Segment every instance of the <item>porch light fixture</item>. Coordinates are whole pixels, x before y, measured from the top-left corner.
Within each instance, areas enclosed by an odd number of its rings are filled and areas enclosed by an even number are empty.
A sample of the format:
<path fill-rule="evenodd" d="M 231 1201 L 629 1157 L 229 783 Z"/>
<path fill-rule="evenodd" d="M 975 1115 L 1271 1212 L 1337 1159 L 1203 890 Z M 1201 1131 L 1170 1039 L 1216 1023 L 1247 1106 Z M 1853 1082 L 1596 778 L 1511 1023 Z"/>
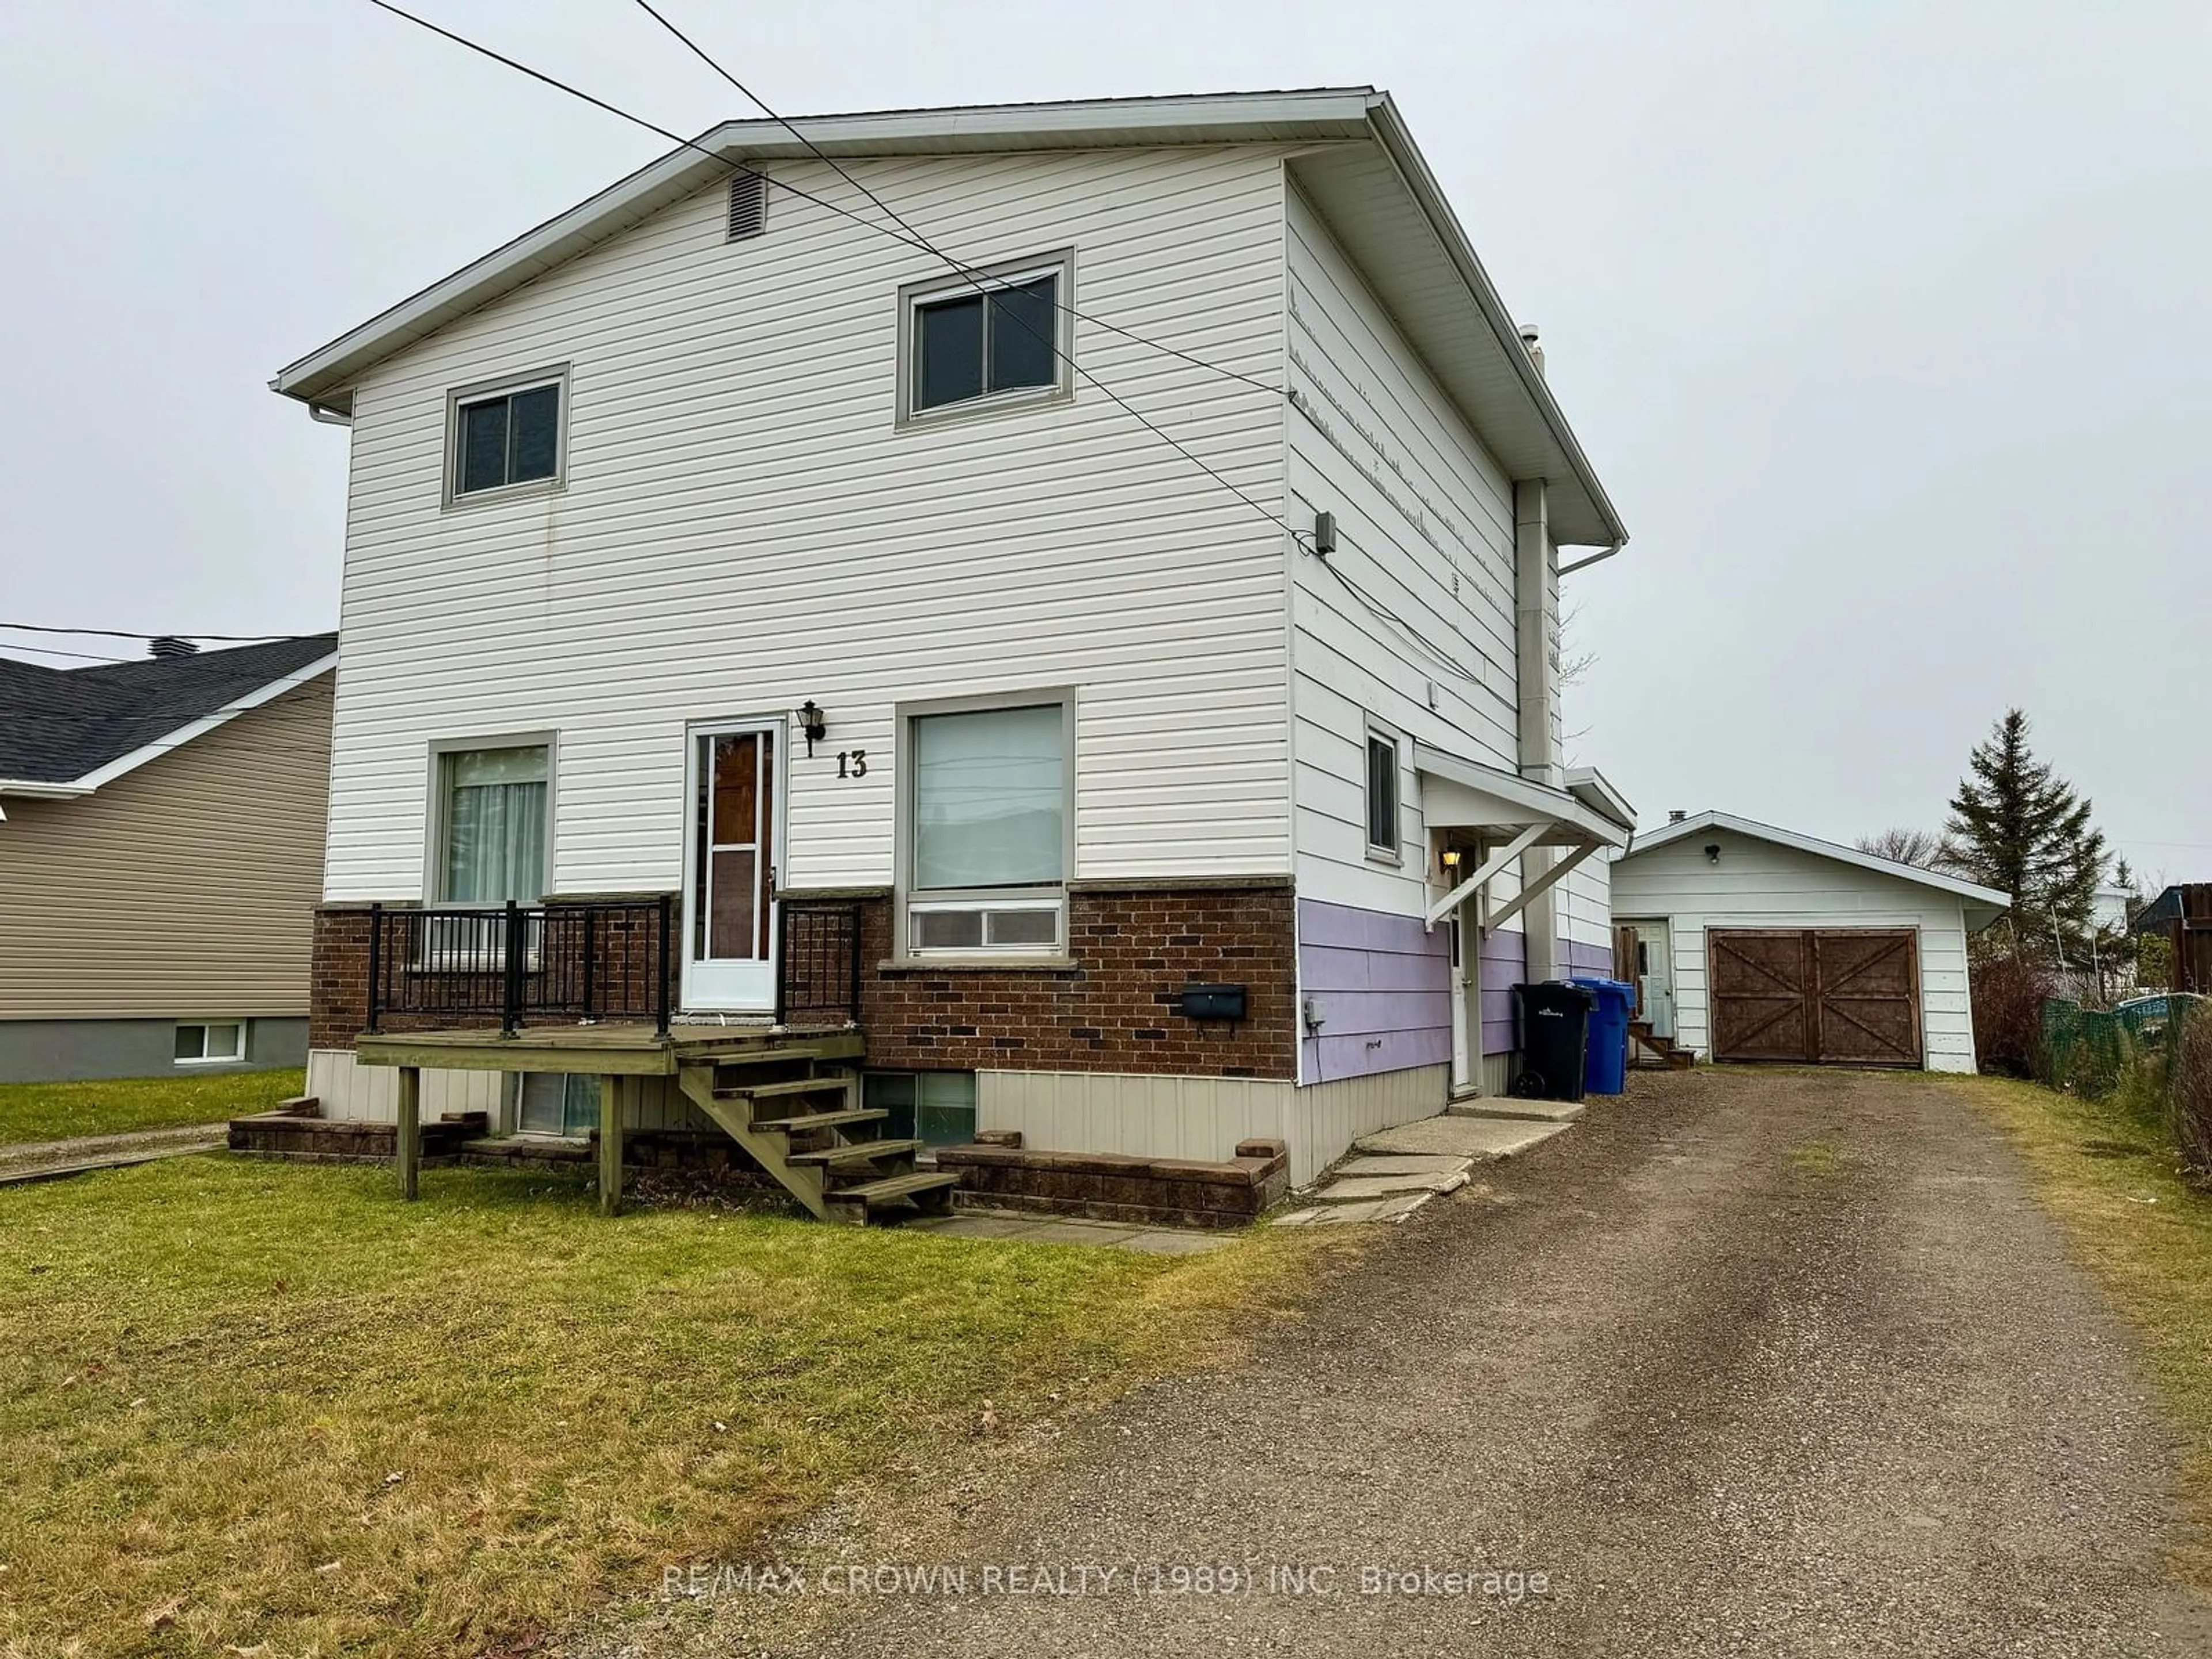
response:
<path fill-rule="evenodd" d="M 814 742 L 823 738 L 826 731 L 826 718 L 821 708 L 810 697 L 794 713 L 794 717 L 807 745 L 807 755 L 812 757 Z"/>
<path fill-rule="evenodd" d="M 1455 875 L 1462 859 L 1461 849 L 1455 846 L 1448 846 L 1443 848 L 1440 854 L 1442 868 L 1446 877 L 1449 878 Z"/>

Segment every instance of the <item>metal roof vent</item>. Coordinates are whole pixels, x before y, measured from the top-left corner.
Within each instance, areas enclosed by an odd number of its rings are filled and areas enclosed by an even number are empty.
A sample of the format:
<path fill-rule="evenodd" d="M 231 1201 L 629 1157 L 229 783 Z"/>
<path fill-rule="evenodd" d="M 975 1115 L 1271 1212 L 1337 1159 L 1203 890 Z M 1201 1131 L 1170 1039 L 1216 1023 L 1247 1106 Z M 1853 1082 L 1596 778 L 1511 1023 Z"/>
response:
<path fill-rule="evenodd" d="M 155 636 L 149 642 L 149 655 L 155 659 L 173 659 L 188 657 L 198 654 L 198 647 L 192 641 L 179 636 Z"/>
<path fill-rule="evenodd" d="M 763 174 L 740 170 L 732 176 L 729 187 L 726 240 L 733 241 L 758 236 L 764 233 L 767 181 Z"/>

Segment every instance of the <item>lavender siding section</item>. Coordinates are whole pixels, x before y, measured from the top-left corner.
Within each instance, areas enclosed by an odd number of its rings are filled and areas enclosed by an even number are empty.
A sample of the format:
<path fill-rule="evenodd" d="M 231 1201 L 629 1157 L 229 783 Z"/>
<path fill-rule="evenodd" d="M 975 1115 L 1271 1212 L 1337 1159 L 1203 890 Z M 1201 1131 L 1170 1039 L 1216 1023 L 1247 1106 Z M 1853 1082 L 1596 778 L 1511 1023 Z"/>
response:
<path fill-rule="evenodd" d="M 1610 945 L 1563 939 L 1560 944 L 1561 959 L 1565 963 L 1567 976 L 1594 976 L 1611 978 L 1615 977 L 1613 951 Z"/>
<path fill-rule="evenodd" d="M 1510 987 L 1526 978 L 1526 937 L 1518 931 L 1494 930 L 1482 939 L 1478 957 L 1480 993 L 1482 1053 L 1486 1055 L 1510 1052 L 1516 1047 L 1514 1000 Z"/>
<path fill-rule="evenodd" d="M 1427 932 L 1419 918 L 1302 899 L 1298 902 L 1301 982 L 1304 994 L 1325 1003 L 1325 1024 L 1320 1036 L 1304 1038 L 1302 1071 L 1306 1081 L 1324 1081 L 1449 1062 L 1451 1052 L 1449 936 L 1443 928 Z"/>

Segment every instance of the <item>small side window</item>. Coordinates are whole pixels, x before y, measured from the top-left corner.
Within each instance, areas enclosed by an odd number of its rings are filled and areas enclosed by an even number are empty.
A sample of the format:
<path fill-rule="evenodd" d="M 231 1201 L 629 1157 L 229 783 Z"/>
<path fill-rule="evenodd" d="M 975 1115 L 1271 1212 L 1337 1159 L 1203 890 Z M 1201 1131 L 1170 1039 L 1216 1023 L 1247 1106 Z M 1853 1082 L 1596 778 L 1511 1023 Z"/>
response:
<path fill-rule="evenodd" d="M 1367 845 L 1370 853 L 1395 859 L 1401 854 L 1399 800 L 1399 747 L 1395 738 L 1370 730 L 1367 735 L 1365 799 Z"/>
<path fill-rule="evenodd" d="M 948 415 L 960 410 L 1051 399 L 1072 393 L 1072 334 L 1066 325 L 1071 260 L 1065 253 L 1022 265 L 1000 267 L 967 277 L 937 279 L 902 290 L 902 331 L 905 356 L 900 367 L 900 419 L 905 421 Z"/>

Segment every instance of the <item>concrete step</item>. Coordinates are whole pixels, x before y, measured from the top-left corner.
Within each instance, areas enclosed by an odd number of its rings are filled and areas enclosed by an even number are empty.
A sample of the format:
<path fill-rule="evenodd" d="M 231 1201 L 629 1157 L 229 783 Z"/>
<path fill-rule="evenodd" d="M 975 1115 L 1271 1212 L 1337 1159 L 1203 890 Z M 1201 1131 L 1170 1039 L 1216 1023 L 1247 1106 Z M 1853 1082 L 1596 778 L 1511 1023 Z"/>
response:
<path fill-rule="evenodd" d="M 1565 1124 L 1583 1115 L 1585 1103 L 1523 1099 L 1504 1097 L 1485 1097 L 1455 1099 L 1446 1109 L 1449 1115 L 1478 1119 Z"/>
<path fill-rule="evenodd" d="M 1361 1138 L 1355 1145 L 1358 1152 L 1383 1154 L 1448 1154 L 1477 1161 L 1515 1156 L 1568 1128 L 1567 1123 L 1477 1118 L 1441 1115 Z"/>

